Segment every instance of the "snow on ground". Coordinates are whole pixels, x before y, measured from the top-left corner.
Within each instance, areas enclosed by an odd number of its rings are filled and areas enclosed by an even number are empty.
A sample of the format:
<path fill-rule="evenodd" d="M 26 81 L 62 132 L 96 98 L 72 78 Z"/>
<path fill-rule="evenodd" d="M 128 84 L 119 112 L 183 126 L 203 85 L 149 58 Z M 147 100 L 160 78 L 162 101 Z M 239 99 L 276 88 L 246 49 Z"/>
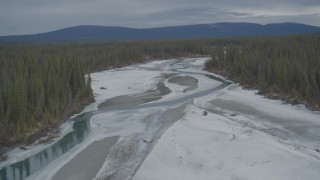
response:
<path fill-rule="evenodd" d="M 182 86 L 174 83 L 170 83 L 168 80 L 168 79 L 164 81 L 165 86 L 166 86 L 171 89 L 172 92 L 161 99 L 157 101 L 159 101 L 170 100 L 180 98 L 187 95 L 206 90 L 211 89 L 218 86 L 222 84 L 221 82 L 215 81 L 209 78 L 202 75 L 196 74 L 185 74 L 183 73 L 179 75 L 182 76 L 190 76 L 195 78 L 198 79 L 198 88 L 197 88 L 194 90 L 185 92 L 182 90 L 186 89 L 186 86 Z"/>
<path fill-rule="evenodd" d="M 312 154 L 316 153 L 316 156 L 320 156 L 320 154 L 316 151 L 320 149 L 320 112 L 313 112 L 301 106 L 292 106 L 288 104 L 284 104 L 280 101 L 272 100 L 256 95 L 254 91 L 244 90 L 239 85 L 233 85 L 226 89 L 215 97 L 205 99 L 205 97 L 202 98 L 202 104 L 212 105 L 217 108 L 222 108 L 224 112 L 231 114 L 239 114 L 245 116 L 247 119 L 240 119 L 236 116 L 231 118 L 236 122 L 249 125 L 252 127 L 286 140 L 290 143 L 304 149 Z"/>
<path fill-rule="evenodd" d="M 200 180 L 225 179 L 277 179 L 281 180 L 286 179 L 319 179 L 320 175 L 320 165 L 319 160 L 306 155 L 302 152 L 296 151 L 293 147 L 285 145 L 279 142 L 277 138 L 234 122 L 222 116 L 210 113 L 206 116 L 202 116 L 202 110 L 194 106 L 190 106 L 184 118 L 179 121 L 170 128 L 161 138 L 153 150 L 146 159 L 136 174 L 134 180 L 180 179 L 189 180 L 202 179 Z"/>
<path fill-rule="evenodd" d="M 142 64 L 138 65 L 138 67 L 147 68 L 158 68 L 156 67 L 160 68 L 165 66 L 171 62 L 172 62 L 172 59 L 168 59 L 170 60 L 157 60 Z"/>
<path fill-rule="evenodd" d="M 199 58 L 187 58 L 183 60 L 190 65 L 195 66 L 197 66 L 204 67 L 204 63 L 210 58 L 208 57 L 203 57 Z"/>
<path fill-rule="evenodd" d="M 240 104 L 245 104 L 250 107 L 262 112 L 279 118 L 286 119 L 294 121 L 294 120 L 299 121 L 303 120 L 303 122 L 310 123 L 316 123 L 320 126 L 320 119 L 318 119 L 320 114 L 319 112 L 312 112 L 303 108 L 296 106 L 292 106 L 289 104 L 284 104 L 280 101 L 268 99 L 260 95 L 256 95 L 254 91 L 246 90 L 242 89 L 242 87 L 235 85 L 223 91 L 223 93 L 216 97 L 216 99 L 220 99 L 224 101 L 231 101 Z"/>
<path fill-rule="evenodd" d="M 155 83 L 156 83 L 154 79 L 161 74 L 156 71 L 150 71 L 129 67 L 126 68 L 124 68 L 113 70 L 109 70 L 91 74 L 92 82 L 91 86 L 93 90 L 95 96 L 95 100 L 99 102 L 109 98 L 121 95 L 128 94 L 132 94 L 146 91 L 154 87 Z"/>

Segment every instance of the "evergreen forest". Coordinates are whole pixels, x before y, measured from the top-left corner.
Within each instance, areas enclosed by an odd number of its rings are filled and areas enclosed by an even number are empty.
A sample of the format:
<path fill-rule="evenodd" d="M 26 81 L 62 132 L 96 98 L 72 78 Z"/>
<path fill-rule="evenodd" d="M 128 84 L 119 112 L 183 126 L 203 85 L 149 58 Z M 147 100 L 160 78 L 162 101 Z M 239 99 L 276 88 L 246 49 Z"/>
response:
<path fill-rule="evenodd" d="M 302 35 L 300 36 L 272 37 L 256 38 L 249 38 L 233 40 L 222 40 L 219 45 L 212 48 L 210 61 L 207 61 L 205 65 L 207 69 L 227 77 L 242 84 L 247 87 L 257 89 L 263 94 L 270 98 L 279 99 L 294 104 L 301 103 L 314 110 L 319 110 L 320 106 L 320 35 Z"/>

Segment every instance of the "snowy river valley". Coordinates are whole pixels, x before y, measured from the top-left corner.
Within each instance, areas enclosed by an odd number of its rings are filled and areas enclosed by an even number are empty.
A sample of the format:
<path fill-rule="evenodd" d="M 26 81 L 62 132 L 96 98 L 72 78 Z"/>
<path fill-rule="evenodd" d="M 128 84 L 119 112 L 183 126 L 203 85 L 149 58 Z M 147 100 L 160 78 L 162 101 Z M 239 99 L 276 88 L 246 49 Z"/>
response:
<path fill-rule="evenodd" d="M 16 149 L 8 154 L 8 160 L 0 163 L 0 180 L 19 180 L 23 179 L 38 180 L 87 180 L 91 179 L 130 180 L 165 180 L 173 179 L 190 180 L 235 179 L 271 179 L 276 180 L 311 179 L 320 179 L 320 113 L 307 110 L 301 105 L 293 106 L 274 100 L 270 100 L 256 94 L 255 90 L 245 90 L 240 86 L 214 74 L 202 70 L 207 57 L 185 58 L 153 61 L 146 63 L 91 74 L 92 86 L 96 101 L 85 108 L 81 113 L 74 116 L 61 126 L 60 136 L 51 143 L 27 146 L 27 150 Z"/>

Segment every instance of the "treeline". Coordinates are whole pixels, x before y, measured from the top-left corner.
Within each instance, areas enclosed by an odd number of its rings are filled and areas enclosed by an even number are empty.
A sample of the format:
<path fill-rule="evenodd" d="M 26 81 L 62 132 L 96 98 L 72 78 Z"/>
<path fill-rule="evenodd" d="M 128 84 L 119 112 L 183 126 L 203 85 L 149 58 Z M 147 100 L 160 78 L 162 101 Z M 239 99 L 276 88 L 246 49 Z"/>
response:
<path fill-rule="evenodd" d="M 312 109 L 319 109 L 320 105 L 320 35 L 302 35 L 298 36 L 273 37 L 220 40 L 219 44 L 211 49 L 212 59 L 205 64 L 207 69 L 224 75 L 236 81 L 253 88 L 258 88 L 264 94 L 270 97 L 284 100 L 293 103 L 304 103 Z"/>
<path fill-rule="evenodd" d="M 19 139 L 23 139 L 27 133 L 42 130 L 52 125 L 57 123 L 70 114 L 76 112 L 81 104 L 91 101 L 92 97 L 90 82 L 90 77 L 85 79 L 85 67 L 73 57 L 67 57 L 63 54 L 55 53 L 49 53 L 34 47 L 2 47 L 0 51 L 0 114 L 0 134 L 3 141 L 9 140 L 3 138 L 12 137 Z"/>

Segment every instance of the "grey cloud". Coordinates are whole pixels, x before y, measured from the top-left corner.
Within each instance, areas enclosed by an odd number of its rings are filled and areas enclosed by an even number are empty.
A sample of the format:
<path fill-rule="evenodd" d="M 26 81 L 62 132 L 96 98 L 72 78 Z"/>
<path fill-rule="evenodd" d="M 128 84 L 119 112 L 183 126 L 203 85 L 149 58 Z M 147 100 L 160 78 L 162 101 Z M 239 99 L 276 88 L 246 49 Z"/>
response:
<path fill-rule="evenodd" d="M 38 33 L 76 25 L 97 25 L 116 26 L 139 27 L 171 26 L 173 25 L 194 24 L 224 22 L 251 22 L 263 24 L 277 22 L 297 22 L 320 26 L 320 19 L 319 15 L 320 9 L 320 0 L 270 0 L 266 1 L 248 0 L 180 0 L 81 0 L 0 0 L 0 35 Z"/>
<path fill-rule="evenodd" d="M 247 13 L 233 12 L 229 12 L 230 15 L 238 17 L 242 17 L 253 16 L 253 14 Z"/>

